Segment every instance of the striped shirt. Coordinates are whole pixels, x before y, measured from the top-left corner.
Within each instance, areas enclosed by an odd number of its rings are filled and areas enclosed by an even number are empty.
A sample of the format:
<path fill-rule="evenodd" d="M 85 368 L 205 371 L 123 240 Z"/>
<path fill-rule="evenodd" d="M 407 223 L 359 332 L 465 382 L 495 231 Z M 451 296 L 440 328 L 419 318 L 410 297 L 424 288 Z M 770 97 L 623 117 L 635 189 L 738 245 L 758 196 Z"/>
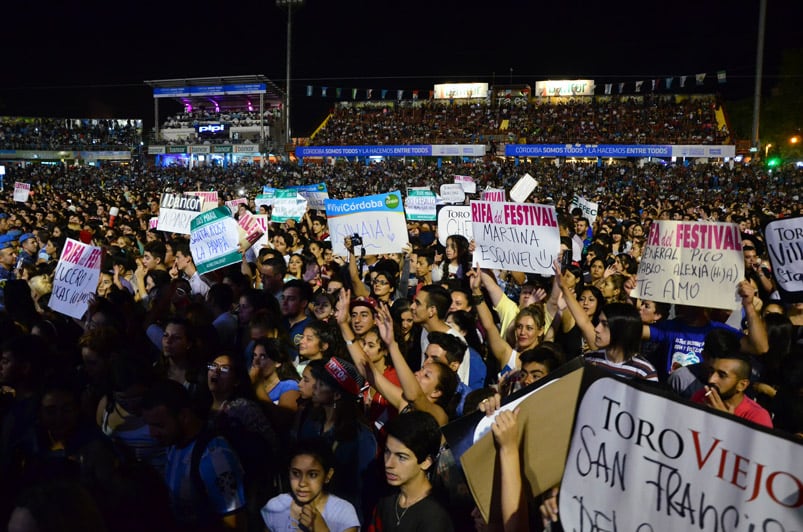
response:
<path fill-rule="evenodd" d="M 639 356 L 635 356 L 620 363 L 614 362 L 608 359 L 604 350 L 590 352 L 583 355 L 589 363 L 603 368 L 621 377 L 629 379 L 634 378 L 654 381 L 658 381 L 657 373 L 655 367 L 649 362 Z"/>

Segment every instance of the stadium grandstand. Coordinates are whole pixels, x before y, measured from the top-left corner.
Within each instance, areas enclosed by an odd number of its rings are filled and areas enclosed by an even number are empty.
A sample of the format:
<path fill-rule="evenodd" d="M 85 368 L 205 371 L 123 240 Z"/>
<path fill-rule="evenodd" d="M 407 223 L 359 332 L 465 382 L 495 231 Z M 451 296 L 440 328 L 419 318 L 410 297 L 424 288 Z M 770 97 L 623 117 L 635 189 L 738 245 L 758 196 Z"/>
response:
<path fill-rule="evenodd" d="M 262 162 L 265 155 L 279 151 L 278 139 L 283 138 L 281 114 L 283 93 L 273 82 L 261 75 L 171 79 L 145 81 L 153 88 L 155 128 L 148 144 L 148 154 L 156 156 L 158 166 L 174 164 L 191 165 L 209 162 L 226 165 L 232 162 Z M 169 99 L 180 104 L 182 111 L 161 121 L 159 104 L 162 99 Z"/>

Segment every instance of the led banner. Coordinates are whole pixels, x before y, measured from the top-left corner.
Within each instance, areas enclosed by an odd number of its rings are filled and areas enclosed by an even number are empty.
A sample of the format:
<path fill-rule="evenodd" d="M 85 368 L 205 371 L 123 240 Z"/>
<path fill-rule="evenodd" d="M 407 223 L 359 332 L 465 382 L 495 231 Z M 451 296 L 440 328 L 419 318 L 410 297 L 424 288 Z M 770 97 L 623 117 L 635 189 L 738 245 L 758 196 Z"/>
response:
<path fill-rule="evenodd" d="M 455 156 L 478 157 L 484 156 L 486 151 L 486 145 L 389 145 L 387 146 L 298 146 L 294 152 L 297 158 L 312 157 L 366 157 L 375 156 L 390 157 L 423 156 Z"/>
<path fill-rule="evenodd" d="M 730 158 L 735 157 L 735 145 L 673 145 L 671 148 L 672 157 L 691 158 Z"/>
<path fill-rule="evenodd" d="M 231 95 L 236 94 L 253 94 L 266 93 L 267 88 L 266 84 L 231 84 L 227 85 L 200 86 L 186 87 L 158 87 L 153 89 L 153 98 L 170 98 L 200 96 Z"/>
<path fill-rule="evenodd" d="M 595 85 L 593 80 L 549 80 L 545 81 L 539 81 L 535 83 L 535 95 L 539 97 L 556 97 L 563 96 L 567 97 L 576 96 L 593 96 Z"/>
<path fill-rule="evenodd" d="M 575 144 L 542 144 L 538 145 L 514 144 L 506 144 L 505 149 L 505 155 L 517 157 L 672 157 L 672 146 L 666 145 L 609 145 L 603 144 L 597 145 Z"/>
<path fill-rule="evenodd" d="M 451 84 L 438 84 L 434 85 L 434 99 L 469 98 L 487 98 L 488 94 L 488 83 L 455 83 Z"/>

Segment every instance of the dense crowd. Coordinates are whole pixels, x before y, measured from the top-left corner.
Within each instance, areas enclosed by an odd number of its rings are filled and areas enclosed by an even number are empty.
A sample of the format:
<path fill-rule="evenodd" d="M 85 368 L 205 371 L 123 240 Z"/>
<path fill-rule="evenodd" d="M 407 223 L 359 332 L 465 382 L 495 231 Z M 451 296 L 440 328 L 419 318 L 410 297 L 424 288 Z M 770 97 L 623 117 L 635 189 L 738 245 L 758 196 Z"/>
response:
<path fill-rule="evenodd" d="M 354 163 L 183 168 L 9 166 L 5 182 L 30 182 L 33 194 L 27 203 L 14 203 L 8 190 L 0 198 L 0 274 L 2 281 L 0 387 L 0 519 L 12 529 L 80 530 L 537 530 L 554 517 L 558 486 L 541 497 L 523 499 L 516 413 L 500 413 L 491 429 L 500 455 L 501 491 L 489 524 L 479 518 L 460 466 L 441 436 L 440 426 L 476 410 L 492 413 L 507 394 L 531 385 L 568 362 L 579 359 L 626 379 L 642 379 L 691 401 L 803 438 L 803 305 L 780 301 L 762 230 L 770 219 L 803 215 L 801 171 L 793 167 L 770 170 L 758 165 L 616 163 L 609 165 L 502 161 L 489 158 L 468 164 L 387 161 L 369 165 Z M 334 255 L 325 214 L 311 210 L 299 221 L 271 225 L 269 245 L 244 255 L 241 263 L 200 276 L 186 236 L 149 229 L 148 220 L 159 213 L 159 194 L 166 190 L 218 190 L 221 200 L 253 195 L 263 187 L 326 182 L 331 197 L 357 196 L 416 185 L 437 187 L 457 174 L 473 176 L 479 185 L 508 188 L 527 171 L 540 182 L 530 201 L 554 204 L 569 265 L 556 263 L 553 276 L 475 269 L 471 242 L 455 234 L 440 245 L 434 223 L 408 223 L 409 243 L 399 254 L 360 256 L 347 238 L 348 256 Z M 651 223 L 668 219 L 727 221 L 740 224 L 746 276 L 734 289 L 741 301 L 736 328 L 721 311 L 630 298 Z M 99 285 L 85 317 L 76 321 L 49 309 L 57 261 L 68 237 L 103 248 Z M 601 204 L 594 224 L 570 205 L 575 193 Z M 697 347 L 679 357 L 681 345 Z"/>
<path fill-rule="evenodd" d="M 260 120 L 258 111 L 241 111 L 217 112 L 206 109 L 198 109 L 182 112 L 167 118 L 162 126 L 165 129 L 188 128 L 194 128 L 199 125 L 211 123 L 220 124 L 224 124 L 228 126 L 260 126 Z M 279 112 L 274 109 L 268 109 L 263 114 L 263 119 L 265 123 L 270 123 L 280 118 Z"/>
<path fill-rule="evenodd" d="M 139 145 L 142 139 L 142 126 L 129 120 L 83 119 L 30 118 L 14 117 L 0 117 L 0 149 L 17 150 L 65 150 L 88 149 L 94 150 L 129 149 Z"/>
<path fill-rule="evenodd" d="M 556 103 L 532 101 L 525 105 L 493 105 L 485 103 L 462 104 L 430 102 L 401 102 L 380 106 L 342 106 L 337 108 L 325 126 L 310 142 L 316 145 L 470 144 L 485 143 L 493 138 L 515 143 L 542 144 L 568 143 L 610 144 L 722 144 L 729 136 L 727 129 L 718 125 L 714 111 L 717 104 L 713 97 L 677 101 L 670 95 L 619 98 L 602 97 Z"/>

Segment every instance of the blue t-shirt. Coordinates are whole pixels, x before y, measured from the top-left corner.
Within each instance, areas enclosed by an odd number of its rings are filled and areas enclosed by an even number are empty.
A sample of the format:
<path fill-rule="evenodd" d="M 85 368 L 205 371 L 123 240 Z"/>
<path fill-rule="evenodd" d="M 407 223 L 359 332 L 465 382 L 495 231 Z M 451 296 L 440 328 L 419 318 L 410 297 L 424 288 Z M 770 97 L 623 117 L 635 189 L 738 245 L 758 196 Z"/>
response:
<path fill-rule="evenodd" d="M 650 325 L 650 340 L 661 343 L 659 364 L 655 364 L 659 373 L 667 375 L 672 372 L 674 366 L 679 367 L 702 362 L 702 351 L 707 334 L 714 329 L 726 329 L 742 336 L 740 331 L 720 322 L 712 321 L 702 327 L 692 327 L 677 319 L 660 321 L 655 325 Z"/>
<path fill-rule="evenodd" d="M 287 391 L 299 391 L 298 383 L 295 380 L 281 380 L 268 394 L 271 400 L 274 404 L 278 404 L 280 399 L 281 395 Z"/>

